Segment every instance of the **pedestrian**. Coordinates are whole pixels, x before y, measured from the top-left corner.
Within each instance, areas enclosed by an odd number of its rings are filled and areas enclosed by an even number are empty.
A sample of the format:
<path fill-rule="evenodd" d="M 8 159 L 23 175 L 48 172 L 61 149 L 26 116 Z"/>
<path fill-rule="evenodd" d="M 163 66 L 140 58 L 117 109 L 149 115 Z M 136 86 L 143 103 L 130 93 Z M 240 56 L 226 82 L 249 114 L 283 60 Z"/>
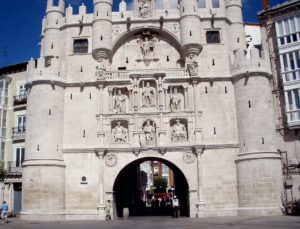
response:
<path fill-rule="evenodd" d="M 111 215 L 112 205 L 110 200 L 107 200 L 107 202 L 105 206 L 106 221 L 110 221 L 112 219 Z"/>
<path fill-rule="evenodd" d="M 3 201 L 2 205 L 1 206 L 2 211 L 1 213 L 2 223 L 8 223 L 8 210 L 9 208 L 7 203 L 5 202 L 7 201 Z"/>
<path fill-rule="evenodd" d="M 179 201 L 177 197 L 176 198 L 176 194 L 173 198 L 172 202 L 173 212 L 173 218 L 178 218 L 179 212 Z"/>

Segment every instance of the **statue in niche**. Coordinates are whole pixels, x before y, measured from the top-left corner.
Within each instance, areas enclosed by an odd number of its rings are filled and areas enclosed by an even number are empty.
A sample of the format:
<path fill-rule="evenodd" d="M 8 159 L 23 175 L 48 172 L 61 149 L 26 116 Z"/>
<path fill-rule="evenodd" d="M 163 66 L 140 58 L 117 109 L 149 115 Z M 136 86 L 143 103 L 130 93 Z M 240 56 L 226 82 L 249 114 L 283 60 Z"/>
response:
<path fill-rule="evenodd" d="M 146 145 L 154 145 L 155 143 L 155 128 L 153 124 L 152 125 L 150 120 L 147 120 L 146 124 L 143 128 L 143 130 L 145 137 L 145 141 Z"/>
<path fill-rule="evenodd" d="M 149 39 L 149 37 L 145 36 L 144 38 L 138 37 L 137 39 L 137 43 L 140 44 L 141 52 L 144 60 L 145 59 L 153 58 L 154 49 L 155 47 L 155 43 L 156 39 L 155 38 Z"/>
<path fill-rule="evenodd" d="M 170 101 L 170 105 L 171 111 L 176 111 L 180 110 L 181 106 L 181 101 L 182 97 L 181 93 L 178 93 L 178 89 L 176 88 L 174 88 L 174 90 L 171 96 Z"/>
<path fill-rule="evenodd" d="M 189 53 L 189 59 L 187 61 L 187 69 L 189 73 L 190 76 L 197 76 L 198 74 L 198 66 L 199 68 L 198 64 L 197 59 L 195 54 L 191 53 L 190 55 Z"/>
<path fill-rule="evenodd" d="M 172 126 L 171 131 L 172 131 L 171 134 L 171 140 L 175 142 L 186 141 L 187 139 L 187 131 L 185 125 L 181 123 L 179 119 L 177 119 L 175 124 Z"/>
<path fill-rule="evenodd" d="M 148 0 L 141 0 L 139 3 L 139 13 L 141 17 L 146 18 L 144 17 L 149 17 L 151 13 L 150 4 Z"/>
<path fill-rule="evenodd" d="M 122 127 L 120 120 L 119 122 L 118 120 L 117 125 L 112 131 L 115 144 L 116 143 L 123 143 L 128 142 L 128 129 L 123 126 Z"/>
<path fill-rule="evenodd" d="M 141 102 L 143 102 L 143 106 L 147 107 L 155 105 L 154 100 L 155 102 L 155 92 L 156 92 L 155 88 L 151 87 L 150 82 L 147 82 L 146 85 L 146 87 L 143 87 L 142 96 L 143 101 Z"/>
<path fill-rule="evenodd" d="M 122 113 L 126 113 L 126 95 L 123 95 L 121 90 L 119 90 L 121 89 L 117 90 L 117 94 L 113 97 L 113 106 L 114 112 L 118 114 Z"/>

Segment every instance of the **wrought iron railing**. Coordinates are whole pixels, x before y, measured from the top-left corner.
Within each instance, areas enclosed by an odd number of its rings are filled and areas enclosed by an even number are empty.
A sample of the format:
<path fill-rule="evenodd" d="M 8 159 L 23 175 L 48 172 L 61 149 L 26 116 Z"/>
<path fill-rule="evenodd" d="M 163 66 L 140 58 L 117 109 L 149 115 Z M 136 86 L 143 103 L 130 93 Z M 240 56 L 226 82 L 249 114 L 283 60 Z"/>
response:
<path fill-rule="evenodd" d="M 27 94 L 19 94 L 21 95 L 17 95 L 13 97 L 14 101 L 13 99 L 13 104 L 14 106 L 23 105 L 27 103 Z"/>
<path fill-rule="evenodd" d="M 26 126 L 20 126 L 12 128 L 12 136 L 13 140 L 18 140 L 25 139 L 26 130 Z"/>
<path fill-rule="evenodd" d="M 8 163 L 8 167 L 7 172 L 10 173 L 21 173 L 22 171 L 22 162 L 18 161 L 9 161 Z"/>

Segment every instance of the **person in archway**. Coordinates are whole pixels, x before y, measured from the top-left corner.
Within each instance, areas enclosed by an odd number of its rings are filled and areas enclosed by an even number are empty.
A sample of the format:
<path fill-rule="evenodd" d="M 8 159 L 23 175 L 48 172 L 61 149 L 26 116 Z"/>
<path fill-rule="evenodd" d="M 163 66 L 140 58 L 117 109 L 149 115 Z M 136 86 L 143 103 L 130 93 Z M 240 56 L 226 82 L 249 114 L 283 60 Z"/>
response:
<path fill-rule="evenodd" d="M 173 198 L 172 202 L 173 214 L 173 218 L 178 218 L 179 212 L 179 201 L 177 197 L 176 198 L 176 194 Z"/>
<path fill-rule="evenodd" d="M 106 221 L 110 221 L 112 219 L 111 215 L 112 205 L 110 200 L 107 200 L 107 202 L 105 206 Z"/>

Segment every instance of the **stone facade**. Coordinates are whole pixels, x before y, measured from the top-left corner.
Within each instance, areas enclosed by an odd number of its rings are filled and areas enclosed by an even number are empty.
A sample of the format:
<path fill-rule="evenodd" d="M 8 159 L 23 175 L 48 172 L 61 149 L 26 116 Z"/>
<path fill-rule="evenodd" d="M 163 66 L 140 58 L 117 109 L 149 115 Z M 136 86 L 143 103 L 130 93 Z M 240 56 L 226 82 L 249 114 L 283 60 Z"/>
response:
<path fill-rule="evenodd" d="M 114 186 L 117 176 L 130 163 L 149 159 L 166 161 L 182 172 L 188 184 L 188 212 L 190 217 L 249 215 L 268 215 L 281 214 L 281 171 L 280 156 L 275 145 L 275 131 L 273 106 L 271 95 L 269 62 L 259 57 L 259 51 L 251 48 L 249 60 L 246 56 L 246 43 L 240 0 L 201 1 L 191 0 L 179 0 L 178 7 L 172 8 L 171 1 L 163 1 L 164 9 L 156 9 L 153 0 L 135 0 L 133 11 L 127 11 L 125 1 L 120 2 L 120 12 L 112 12 L 113 0 L 94 0 L 94 14 L 86 14 L 85 5 L 80 6 L 79 15 L 74 15 L 70 6 L 65 10 L 64 1 L 60 0 L 57 6 L 48 0 L 46 15 L 43 21 L 41 56 L 36 63 L 32 59 L 28 65 L 27 83 L 29 88 L 27 112 L 26 157 L 23 166 L 23 208 L 21 217 L 25 219 L 104 219 L 104 204 L 107 199 L 114 199 Z"/>

